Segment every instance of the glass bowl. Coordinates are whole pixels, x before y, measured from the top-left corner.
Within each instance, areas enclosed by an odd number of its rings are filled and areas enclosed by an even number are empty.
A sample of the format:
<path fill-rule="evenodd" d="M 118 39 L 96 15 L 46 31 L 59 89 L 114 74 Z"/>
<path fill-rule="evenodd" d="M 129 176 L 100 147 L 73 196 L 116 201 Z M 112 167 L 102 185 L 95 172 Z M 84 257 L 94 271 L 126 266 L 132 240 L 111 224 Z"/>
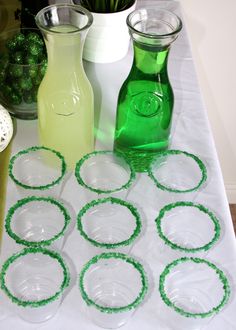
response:
<path fill-rule="evenodd" d="M 0 103 L 15 117 L 23 119 L 33 119 L 37 118 L 37 91 L 46 70 L 47 64 L 46 48 L 41 34 L 38 29 L 21 28 L 9 30 L 0 34 Z"/>

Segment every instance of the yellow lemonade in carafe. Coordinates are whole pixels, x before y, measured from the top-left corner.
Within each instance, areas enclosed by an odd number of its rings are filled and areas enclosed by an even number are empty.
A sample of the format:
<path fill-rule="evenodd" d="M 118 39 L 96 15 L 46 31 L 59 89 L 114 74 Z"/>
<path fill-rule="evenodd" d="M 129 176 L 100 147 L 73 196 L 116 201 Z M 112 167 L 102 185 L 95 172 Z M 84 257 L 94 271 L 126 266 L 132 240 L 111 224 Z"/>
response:
<path fill-rule="evenodd" d="M 76 27 L 71 25 L 60 25 L 50 29 L 46 34 L 45 40 L 48 54 L 48 66 L 47 71 L 39 88 L 38 95 L 39 140 L 42 145 L 52 148 L 60 152 L 65 158 L 67 164 L 70 169 L 74 168 L 76 162 L 85 154 L 93 151 L 94 147 L 94 132 L 93 134 L 94 120 L 93 91 L 84 71 L 82 63 L 82 45 L 85 40 L 81 40 L 82 36 Z"/>

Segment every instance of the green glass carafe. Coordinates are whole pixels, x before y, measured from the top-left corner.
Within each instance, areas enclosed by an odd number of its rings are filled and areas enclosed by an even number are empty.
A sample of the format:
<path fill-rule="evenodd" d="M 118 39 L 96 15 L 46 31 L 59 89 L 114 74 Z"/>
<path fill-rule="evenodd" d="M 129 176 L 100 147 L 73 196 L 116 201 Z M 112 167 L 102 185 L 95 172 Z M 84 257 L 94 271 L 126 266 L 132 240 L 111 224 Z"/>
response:
<path fill-rule="evenodd" d="M 146 171 L 155 154 L 159 151 L 167 149 L 169 144 L 174 98 L 172 88 L 168 76 L 167 66 L 170 47 L 172 43 L 177 37 L 182 27 L 182 23 L 179 17 L 167 10 L 154 8 L 136 10 L 129 15 L 127 19 L 127 23 L 133 43 L 134 55 L 133 64 L 130 72 L 127 78 L 124 82 L 120 90 L 118 98 L 114 144 L 114 149 L 119 151 L 125 154 L 133 164 L 137 172 L 142 172 Z"/>

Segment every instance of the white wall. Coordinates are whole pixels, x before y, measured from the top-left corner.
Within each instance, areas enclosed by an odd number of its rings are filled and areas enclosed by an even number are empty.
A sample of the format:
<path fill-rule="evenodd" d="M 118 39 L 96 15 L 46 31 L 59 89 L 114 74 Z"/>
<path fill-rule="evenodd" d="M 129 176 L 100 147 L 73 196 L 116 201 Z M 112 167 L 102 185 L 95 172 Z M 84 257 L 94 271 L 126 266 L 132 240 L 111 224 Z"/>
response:
<path fill-rule="evenodd" d="M 236 0 L 179 0 L 182 6 L 182 9 L 189 36 L 194 58 L 199 81 L 211 126 L 222 170 L 227 194 L 230 203 L 236 203 L 236 17 Z"/>

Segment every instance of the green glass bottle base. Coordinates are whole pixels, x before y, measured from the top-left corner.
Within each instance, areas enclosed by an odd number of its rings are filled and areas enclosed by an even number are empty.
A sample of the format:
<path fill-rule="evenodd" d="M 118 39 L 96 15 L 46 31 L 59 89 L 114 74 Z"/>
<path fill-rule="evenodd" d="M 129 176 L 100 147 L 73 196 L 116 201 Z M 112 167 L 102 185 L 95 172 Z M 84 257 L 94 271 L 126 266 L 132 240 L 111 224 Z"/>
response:
<path fill-rule="evenodd" d="M 139 150 L 130 148 L 126 148 L 122 146 L 119 146 L 116 142 L 114 145 L 114 151 L 118 151 L 124 155 L 129 161 L 133 167 L 136 173 L 137 172 L 141 172 L 139 173 L 147 172 L 153 160 L 158 152 L 169 149 L 168 148 L 168 141 L 164 141 L 166 142 L 160 142 L 158 147 L 154 150 Z"/>

